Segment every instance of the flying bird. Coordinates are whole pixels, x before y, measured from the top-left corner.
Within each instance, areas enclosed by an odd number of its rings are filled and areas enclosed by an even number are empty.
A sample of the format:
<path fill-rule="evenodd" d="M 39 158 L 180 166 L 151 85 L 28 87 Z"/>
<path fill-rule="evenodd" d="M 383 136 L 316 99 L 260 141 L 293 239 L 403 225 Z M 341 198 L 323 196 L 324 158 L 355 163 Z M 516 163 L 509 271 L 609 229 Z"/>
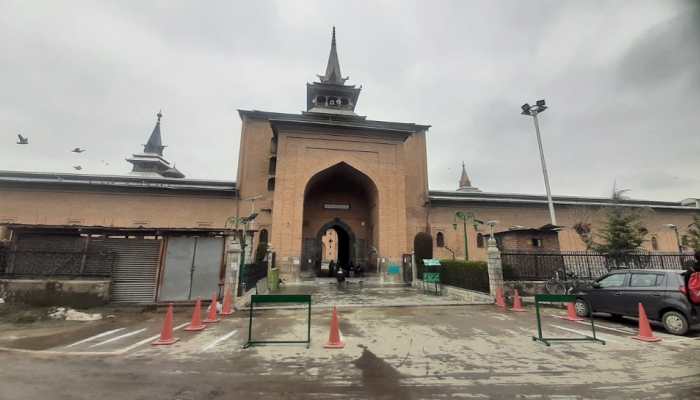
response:
<path fill-rule="evenodd" d="M 29 142 L 29 141 L 28 137 L 25 137 L 20 134 L 18 134 L 18 139 L 17 144 L 24 145 L 28 144 Z"/>
<path fill-rule="evenodd" d="M 86 151 L 86 150 L 79 147 L 77 147 L 72 150 L 71 151 L 75 153 L 81 153 Z"/>
<path fill-rule="evenodd" d="M 76 165 L 72 167 L 76 170 L 82 170 L 82 166 L 78 165 Z"/>

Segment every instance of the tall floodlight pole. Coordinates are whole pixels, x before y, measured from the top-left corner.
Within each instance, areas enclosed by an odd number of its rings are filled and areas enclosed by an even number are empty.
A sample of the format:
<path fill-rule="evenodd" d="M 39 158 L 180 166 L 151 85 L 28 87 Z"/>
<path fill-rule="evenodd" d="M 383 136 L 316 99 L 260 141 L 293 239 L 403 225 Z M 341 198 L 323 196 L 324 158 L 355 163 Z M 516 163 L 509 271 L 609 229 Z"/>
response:
<path fill-rule="evenodd" d="M 668 228 L 673 230 L 675 233 L 677 244 L 678 250 L 681 255 L 683 252 L 683 248 L 682 243 L 677 225 L 673 224 L 664 224 L 664 226 Z"/>
<path fill-rule="evenodd" d="M 544 155 L 541 137 L 538 120 L 538 114 L 545 111 L 547 107 L 545 104 L 545 100 L 537 100 L 536 105 L 532 106 L 526 103 L 521 106 L 522 111 L 521 114 L 526 115 L 534 117 L 533 118 L 538 144 L 541 162 L 545 185 L 549 209 L 551 224 L 555 226 L 557 225 L 553 202 L 549 183 L 548 172 Z"/>

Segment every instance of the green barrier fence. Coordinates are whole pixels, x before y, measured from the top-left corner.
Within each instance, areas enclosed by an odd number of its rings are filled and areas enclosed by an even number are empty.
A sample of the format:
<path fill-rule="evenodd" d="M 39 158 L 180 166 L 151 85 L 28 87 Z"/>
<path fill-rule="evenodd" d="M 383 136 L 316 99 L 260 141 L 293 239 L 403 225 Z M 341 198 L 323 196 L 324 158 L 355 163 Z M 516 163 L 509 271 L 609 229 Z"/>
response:
<path fill-rule="evenodd" d="M 576 300 L 576 296 L 572 295 L 557 295 L 539 294 L 535 296 L 535 304 L 537 323 L 537 330 L 538 336 L 533 336 L 532 340 L 544 343 L 546 346 L 550 346 L 550 342 L 561 341 L 591 341 L 600 343 L 605 345 L 605 341 L 597 338 L 595 330 L 594 320 L 592 315 L 588 316 L 590 317 L 592 336 L 586 336 L 579 338 L 569 338 L 543 337 L 542 332 L 540 309 L 540 303 L 574 303 Z"/>
<path fill-rule="evenodd" d="M 309 349 L 311 338 L 310 339 L 311 321 L 311 295 L 291 295 L 251 295 L 249 320 L 248 339 L 247 343 L 242 347 L 245 348 L 260 344 L 285 344 L 302 343 L 307 345 Z M 253 340 L 253 329 L 254 309 L 256 304 L 270 304 L 272 303 L 303 303 L 308 304 L 307 335 L 307 339 L 302 341 L 296 340 L 281 340 L 273 341 Z"/>

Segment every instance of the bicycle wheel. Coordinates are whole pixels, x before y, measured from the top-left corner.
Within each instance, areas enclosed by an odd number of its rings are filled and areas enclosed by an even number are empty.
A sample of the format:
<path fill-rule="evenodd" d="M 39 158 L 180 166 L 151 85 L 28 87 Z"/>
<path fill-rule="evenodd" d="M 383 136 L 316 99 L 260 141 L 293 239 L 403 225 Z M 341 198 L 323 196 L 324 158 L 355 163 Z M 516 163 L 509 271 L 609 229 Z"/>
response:
<path fill-rule="evenodd" d="M 566 294 L 566 288 L 562 282 L 553 279 L 546 282 L 545 283 L 545 291 L 549 294 Z"/>

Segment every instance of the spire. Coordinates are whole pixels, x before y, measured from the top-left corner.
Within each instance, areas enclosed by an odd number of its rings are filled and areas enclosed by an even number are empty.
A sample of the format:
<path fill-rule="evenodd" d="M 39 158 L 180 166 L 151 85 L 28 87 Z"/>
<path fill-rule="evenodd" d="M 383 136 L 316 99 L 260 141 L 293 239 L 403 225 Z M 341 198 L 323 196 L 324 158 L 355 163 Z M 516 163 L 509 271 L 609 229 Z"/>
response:
<path fill-rule="evenodd" d="M 163 155 L 163 149 L 166 147 L 162 145 L 162 141 L 160 127 L 160 121 L 163 115 L 160 110 L 157 115 L 157 121 L 155 126 L 152 132 L 146 145 L 144 145 L 144 153 L 157 154 L 161 156 Z"/>
<path fill-rule="evenodd" d="M 458 191 L 469 191 L 467 192 L 481 191 L 477 188 L 473 187 L 466 171 L 466 167 L 464 161 L 462 164 L 462 170 L 459 182 L 459 187 Z"/>
<path fill-rule="evenodd" d="M 332 37 L 331 48 L 328 60 L 328 62 L 325 74 L 324 76 L 319 75 L 320 81 L 323 83 L 329 83 L 343 85 L 348 78 L 343 78 L 341 72 L 336 46 L 336 39 L 335 26 L 333 26 L 332 31 Z"/>

